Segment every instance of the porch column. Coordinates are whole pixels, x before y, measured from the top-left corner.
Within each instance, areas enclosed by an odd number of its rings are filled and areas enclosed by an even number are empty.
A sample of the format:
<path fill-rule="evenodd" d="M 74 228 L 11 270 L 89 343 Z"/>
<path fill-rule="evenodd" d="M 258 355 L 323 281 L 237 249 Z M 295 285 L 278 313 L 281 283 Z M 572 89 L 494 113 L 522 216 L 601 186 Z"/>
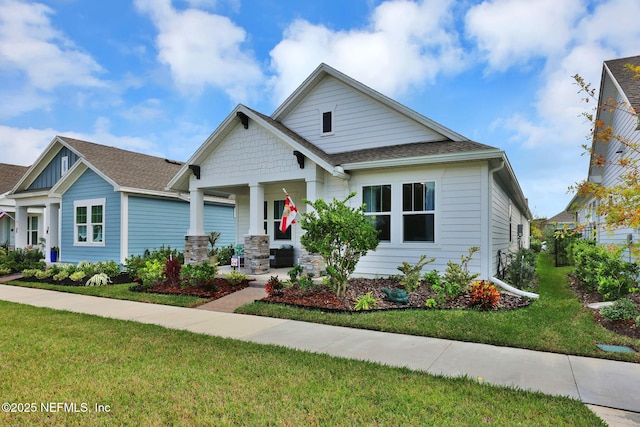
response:
<path fill-rule="evenodd" d="M 264 187 L 258 183 L 250 184 L 250 202 L 249 225 L 248 235 L 264 235 Z"/>
<path fill-rule="evenodd" d="M 200 189 L 194 189 L 190 191 L 190 227 L 185 238 L 185 248 L 184 255 L 186 264 L 198 264 L 202 263 L 208 259 L 208 238 L 204 232 L 204 190 Z"/>
<path fill-rule="evenodd" d="M 51 247 L 59 247 L 59 233 L 58 229 L 59 221 L 59 210 L 60 204 L 56 203 L 47 203 L 45 207 L 44 217 L 45 237 L 46 241 L 45 248 L 45 262 L 52 262 L 51 255 Z"/>
<path fill-rule="evenodd" d="M 190 228 L 187 234 L 191 236 L 204 235 L 204 191 L 201 189 L 195 189 L 190 191 Z"/>
<path fill-rule="evenodd" d="M 28 207 L 16 206 L 15 227 L 15 248 L 26 248 L 27 246 L 28 215 L 27 208 Z"/>

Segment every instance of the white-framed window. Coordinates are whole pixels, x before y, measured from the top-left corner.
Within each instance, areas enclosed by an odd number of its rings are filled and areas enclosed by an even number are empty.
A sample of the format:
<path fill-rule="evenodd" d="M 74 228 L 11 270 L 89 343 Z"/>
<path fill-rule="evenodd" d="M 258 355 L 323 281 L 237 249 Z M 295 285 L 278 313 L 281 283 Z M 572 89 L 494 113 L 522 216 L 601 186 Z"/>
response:
<path fill-rule="evenodd" d="M 105 213 L 106 201 L 103 197 L 102 199 L 97 199 L 78 201 L 74 201 L 74 245 L 83 246 L 104 246 L 105 238 Z"/>
<path fill-rule="evenodd" d="M 362 186 L 363 203 L 366 205 L 365 211 L 365 215 L 375 218 L 375 225 L 378 232 L 378 239 L 381 241 L 391 241 L 391 214 L 392 186 L 388 184 L 384 185 L 380 185 Z"/>
<path fill-rule="evenodd" d="M 68 171 L 69 167 L 69 160 L 68 156 L 65 156 L 61 157 L 61 176 L 62 176 Z"/>
<path fill-rule="evenodd" d="M 435 182 L 422 182 L 406 183 L 402 184 L 402 194 L 403 206 L 402 210 L 403 224 L 403 242 L 435 242 L 435 215 L 436 209 Z"/>
<path fill-rule="evenodd" d="M 35 246 L 39 244 L 39 217 L 35 215 L 28 215 L 27 222 L 27 245 L 36 247 Z"/>

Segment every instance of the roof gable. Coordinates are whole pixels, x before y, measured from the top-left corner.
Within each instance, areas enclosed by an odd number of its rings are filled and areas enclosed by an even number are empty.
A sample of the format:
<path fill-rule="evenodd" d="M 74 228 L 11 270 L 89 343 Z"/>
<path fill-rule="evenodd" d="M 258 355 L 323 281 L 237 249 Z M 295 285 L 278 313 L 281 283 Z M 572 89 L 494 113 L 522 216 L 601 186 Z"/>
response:
<path fill-rule="evenodd" d="M 89 142 L 66 137 L 57 136 L 53 140 L 14 188 L 13 193 L 27 191 L 56 158 L 61 151 L 68 150 L 74 154 L 85 166 L 91 169 L 112 185 L 115 190 L 124 190 L 146 192 L 166 192 L 166 184 L 181 167 L 181 163 L 139 153 Z M 59 175 L 49 187 L 60 187 L 60 180 L 68 177 Z M 64 188 L 68 188 L 69 183 L 67 182 Z"/>
<path fill-rule="evenodd" d="M 463 136 L 451 130 L 367 86 L 323 63 L 319 65 L 316 69 L 276 110 L 271 117 L 277 121 L 287 124 L 287 118 L 302 104 L 325 84 L 327 80 L 333 79 L 356 93 L 370 102 L 375 103 L 416 124 L 428 129 L 434 134 L 441 136 L 431 140 L 441 140 L 462 141 L 468 139 Z M 328 98 L 327 103 L 334 102 Z M 296 132 L 296 127 L 290 127 Z M 427 142 L 423 140 L 414 142 Z M 390 145 L 396 145 L 393 141 Z M 343 151 L 351 151 L 347 149 Z"/>

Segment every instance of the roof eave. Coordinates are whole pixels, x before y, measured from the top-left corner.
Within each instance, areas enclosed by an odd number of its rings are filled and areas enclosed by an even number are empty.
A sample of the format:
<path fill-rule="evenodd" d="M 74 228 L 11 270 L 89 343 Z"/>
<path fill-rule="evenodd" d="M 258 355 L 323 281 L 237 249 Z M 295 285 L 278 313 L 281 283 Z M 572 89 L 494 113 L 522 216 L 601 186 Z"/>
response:
<path fill-rule="evenodd" d="M 340 165 L 345 170 L 359 170 L 392 167 L 403 167 L 417 165 L 472 161 L 498 159 L 503 157 L 503 152 L 498 149 L 493 149 L 489 150 L 482 150 L 459 153 L 451 153 L 410 157 L 395 159 L 385 159 L 362 162 L 345 163 Z"/>

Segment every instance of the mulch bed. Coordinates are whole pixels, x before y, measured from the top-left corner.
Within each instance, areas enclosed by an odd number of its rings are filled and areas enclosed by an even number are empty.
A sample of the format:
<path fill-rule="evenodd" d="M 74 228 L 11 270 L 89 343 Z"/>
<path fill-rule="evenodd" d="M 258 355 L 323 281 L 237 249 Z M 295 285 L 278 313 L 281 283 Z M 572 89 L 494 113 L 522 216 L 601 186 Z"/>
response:
<path fill-rule="evenodd" d="M 334 312 L 355 312 L 354 306 L 358 297 L 370 292 L 379 303 L 370 311 L 412 309 L 426 309 L 425 303 L 427 299 L 436 297 L 436 293 L 426 285 L 422 285 L 414 292 L 408 293 L 409 299 L 407 304 L 399 305 L 389 300 L 386 294 L 382 292 L 382 288 L 392 289 L 401 287 L 397 279 L 369 279 L 355 278 L 350 280 L 344 298 L 339 298 L 331 291 L 325 288 L 321 288 L 304 292 L 298 287 L 284 288 L 281 295 L 271 295 L 261 300 L 266 302 L 283 304 Z M 526 307 L 531 303 L 529 299 L 502 292 L 499 305 L 490 311 L 508 310 Z M 480 309 L 471 305 L 471 299 L 469 294 L 466 292 L 460 296 L 448 300 L 440 309 Z"/>
<path fill-rule="evenodd" d="M 617 334 L 626 336 L 640 340 L 640 329 L 636 324 L 634 319 L 623 321 L 614 321 L 607 319 L 600 314 L 599 310 L 591 309 L 595 321 L 603 327 Z M 601 295 L 596 292 L 587 292 L 574 274 L 569 274 L 569 286 L 586 308 L 588 304 L 604 301 Z M 628 298 L 632 300 L 640 309 L 640 292 L 636 292 L 628 295 Z"/>
<path fill-rule="evenodd" d="M 175 295 L 185 295 L 211 299 L 212 300 L 218 299 L 249 286 L 249 281 L 245 280 L 237 285 L 231 285 L 225 278 L 217 278 L 199 286 L 192 286 L 188 284 L 183 285 L 179 283 L 174 285 L 169 281 L 165 281 L 156 283 L 150 287 L 145 287 L 141 284 L 130 287 L 130 291 Z"/>

